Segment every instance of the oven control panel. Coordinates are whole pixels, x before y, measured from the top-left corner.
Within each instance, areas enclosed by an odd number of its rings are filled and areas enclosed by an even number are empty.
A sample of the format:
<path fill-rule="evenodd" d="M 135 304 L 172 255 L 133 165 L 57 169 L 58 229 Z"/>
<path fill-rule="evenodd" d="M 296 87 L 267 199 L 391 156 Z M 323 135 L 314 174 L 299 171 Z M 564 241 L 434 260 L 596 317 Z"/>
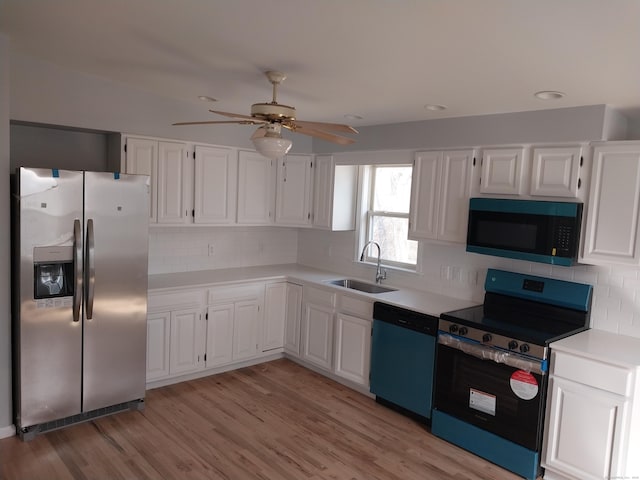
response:
<path fill-rule="evenodd" d="M 472 327 L 465 326 L 448 320 L 439 319 L 439 330 L 449 333 L 456 336 L 465 338 L 484 345 L 490 346 L 540 359 L 545 360 L 547 356 L 547 349 L 545 346 L 523 342 L 516 339 L 496 334 Z"/>

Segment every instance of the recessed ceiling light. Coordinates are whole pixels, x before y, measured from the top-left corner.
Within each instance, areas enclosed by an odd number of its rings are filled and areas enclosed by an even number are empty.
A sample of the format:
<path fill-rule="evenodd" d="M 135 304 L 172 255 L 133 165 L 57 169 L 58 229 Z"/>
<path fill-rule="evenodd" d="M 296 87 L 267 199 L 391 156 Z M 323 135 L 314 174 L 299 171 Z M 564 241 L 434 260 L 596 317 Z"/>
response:
<path fill-rule="evenodd" d="M 343 116 L 345 117 L 343 118 L 350 120 L 359 120 L 363 119 L 363 117 L 359 115 L 355 114 L 347 114 Z"/>
<path fill-rule="evenodd" d="M 565 93 L 557 91 L 539 91 L 535 93 L 534 92 L 534 96 L 539 99 L 544 100 L 557 100 L 563 98 L 565 95 Z"/>
<path fill-rule="evenodd" d="M 214 98 L 213 97 L 201 95 L 202 96 L 198 96 L 197 98 L 202 101 L 212 102 L 216 102 L 218 100 Z"/>
<path fill-rule="evenodd" d="M 432 104 L 427 104 L 423 107 L 427 110 L 432 111 L 441 111 L 446 109 L 448 108 L 444 105 Z"/>

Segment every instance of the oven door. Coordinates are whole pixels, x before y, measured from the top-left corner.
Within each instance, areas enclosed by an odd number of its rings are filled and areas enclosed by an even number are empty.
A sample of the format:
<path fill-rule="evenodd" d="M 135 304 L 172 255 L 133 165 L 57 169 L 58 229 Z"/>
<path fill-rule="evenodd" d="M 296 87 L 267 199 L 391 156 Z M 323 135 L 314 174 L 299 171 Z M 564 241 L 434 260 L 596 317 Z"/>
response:
<path fill-rule="evenodd" d="M 536 451 L 540 450 L 547 376 L 542 363 L 536 359 L 472 342 L 441 332 L 438 338 L 434 408 L 466 422 L 493 433 L 531 450 Z"/>

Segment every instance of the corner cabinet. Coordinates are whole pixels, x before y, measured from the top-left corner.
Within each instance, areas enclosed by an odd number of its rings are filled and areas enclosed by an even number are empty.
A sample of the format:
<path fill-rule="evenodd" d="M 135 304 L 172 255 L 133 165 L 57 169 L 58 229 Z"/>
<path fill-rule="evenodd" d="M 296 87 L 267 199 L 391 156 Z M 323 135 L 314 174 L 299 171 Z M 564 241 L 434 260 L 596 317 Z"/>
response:
<path fill-rule="evenodd" d="M 237 224 L 258 225 L 272 224 L 274 220 L 275 186 L 275 165 L 272 160 L 252 151 L 240 151 L 238 161 L 238 201 Z"/>
<path fill-rule="evenodd" d="M 590 330 L 552 344 L 552 352 L 547 416 L 542 459 L 546 480 L 601 480 L 607 478 L 637 478 L 640 473 L 640 397 L 640 340 L 597 330 Z"/>
<path fill-rule="evenodd" d="M 288 155 L 277 161 L 277 181 L 275 223 L 280 225 L 291 226 L 311 226 L 312 180 L 313 155 Z"/>
<path fill-rule="evenodd" d="M 466 239 L 468 212 L 468 206 L 475 156 L 475 150 L 416 152 L 412 179 L 409 230 L 409 238 L 417 240 L 428 239 L 464 243 Z"/>
<path fill-rule="evenodd" d="M 313 209 L 312 219 L 314 228 L 337 231 L 355 230 L 358 168 L 356 165 L 336 165 L 332 155 L 316 155 L 314 164 Z"/>
<path fill-rule="evenodd" d="M 587 209 L 581 262 L 589 264 L 611 264 L 640 265 L 640 142 L 610 142 L 594 146 L 589 202 Z"/>

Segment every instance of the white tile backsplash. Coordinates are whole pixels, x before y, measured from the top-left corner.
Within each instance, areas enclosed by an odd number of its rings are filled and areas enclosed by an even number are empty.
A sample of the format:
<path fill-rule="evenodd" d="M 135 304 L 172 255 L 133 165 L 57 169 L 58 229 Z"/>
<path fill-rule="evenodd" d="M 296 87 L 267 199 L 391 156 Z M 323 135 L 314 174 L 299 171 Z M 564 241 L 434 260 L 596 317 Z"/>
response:
<path fill-rule="evenodd" d="M 298 234 L 296 229 L 269 227 L 220 227 L 168 228 L 157 227 L 151 229 L 149 235 L 149 273 L 153 274 L 264 265 L 292 263 L 296 263 L 298 246 Z M 209 255 L 209 245 L 212 245 L 212 255 Z"/>

